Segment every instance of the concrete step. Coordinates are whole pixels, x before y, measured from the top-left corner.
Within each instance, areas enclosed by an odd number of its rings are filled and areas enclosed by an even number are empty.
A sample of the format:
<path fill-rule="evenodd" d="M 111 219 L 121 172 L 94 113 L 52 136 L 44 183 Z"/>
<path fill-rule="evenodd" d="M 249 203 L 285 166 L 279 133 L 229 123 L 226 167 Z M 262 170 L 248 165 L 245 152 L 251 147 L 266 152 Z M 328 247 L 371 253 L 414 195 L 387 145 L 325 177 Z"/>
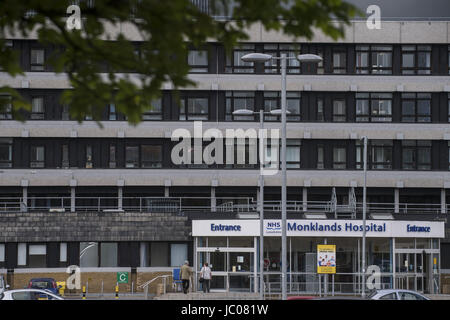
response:
<path fill-rule="evenodd" d="M 182 293 L 167 293 L 164 295 L 156 296 L 152 299 L 157 300 L 259 300 L 259 293 L 249 293 L 227 292 L 212 292 L 208 293 L 198 292 L 191 292 L 186 294 Z"/>

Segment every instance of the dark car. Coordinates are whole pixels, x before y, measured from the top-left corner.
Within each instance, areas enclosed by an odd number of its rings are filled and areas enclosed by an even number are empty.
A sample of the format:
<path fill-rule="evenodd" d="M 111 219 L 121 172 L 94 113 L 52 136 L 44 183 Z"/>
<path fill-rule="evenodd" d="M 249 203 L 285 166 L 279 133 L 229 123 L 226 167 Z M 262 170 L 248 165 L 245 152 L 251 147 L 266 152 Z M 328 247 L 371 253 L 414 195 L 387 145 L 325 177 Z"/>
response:
<path fill-rule="evenodd" d="M 28 288 L 46 290 L 56 295 L 58 295 L 58 288 L 56 284 L 56 281 L 52 278 L 34 278 L 32 279 L 31 279 L 28 285 Z"/>

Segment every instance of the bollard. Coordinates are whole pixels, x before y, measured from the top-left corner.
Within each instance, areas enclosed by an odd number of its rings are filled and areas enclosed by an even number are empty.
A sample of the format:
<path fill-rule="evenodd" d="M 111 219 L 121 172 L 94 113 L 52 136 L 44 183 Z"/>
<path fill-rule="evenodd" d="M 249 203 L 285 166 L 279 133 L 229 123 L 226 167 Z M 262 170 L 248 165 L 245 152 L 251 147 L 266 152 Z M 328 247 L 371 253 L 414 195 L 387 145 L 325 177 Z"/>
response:
<path fill-rule="evenodd" d="M 82 293 L 83 291 L 82 295 L 82 299 L 85 300 L 86 298 L 86 288 L 84 285 L 82 288 Z"/>
<path fill-rule="evenodd" d="M 115 299 L 118 299 L 119 297 L 119 287 L 117 284 L 115 287 Z"/>

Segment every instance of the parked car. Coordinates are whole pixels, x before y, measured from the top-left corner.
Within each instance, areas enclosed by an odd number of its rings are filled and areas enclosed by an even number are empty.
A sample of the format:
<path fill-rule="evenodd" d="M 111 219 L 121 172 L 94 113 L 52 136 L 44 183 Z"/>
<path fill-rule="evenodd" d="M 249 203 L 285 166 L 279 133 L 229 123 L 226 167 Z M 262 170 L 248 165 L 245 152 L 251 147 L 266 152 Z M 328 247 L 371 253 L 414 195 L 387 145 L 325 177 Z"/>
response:
<path fill-rule="evenodd" d="M 58 288 L 56 282 L 53 278 L 34 278 L 32 279 L 31 279 L 28 285 L 29 290 L 30 289 L 36 289 L 47 290 L 56 295 L 58 295 Z"/>
<path fill-rule="evenodd" d="M 16 290 L 7 290 L 0 294 L 0 300 L 64 300 L 63 298 L 50 292 L 50 291 L 39 289 L 18 289 Z"/>
<path fill-rule="evenodd" d="M 377 290 L 371 293 L 368 297 L 369 299 L 374 300 L 427 300 L 431 300 L 431 299 L 418 292 L 409 290 L 395 289 L 388 289 L 384 290 Z"/>

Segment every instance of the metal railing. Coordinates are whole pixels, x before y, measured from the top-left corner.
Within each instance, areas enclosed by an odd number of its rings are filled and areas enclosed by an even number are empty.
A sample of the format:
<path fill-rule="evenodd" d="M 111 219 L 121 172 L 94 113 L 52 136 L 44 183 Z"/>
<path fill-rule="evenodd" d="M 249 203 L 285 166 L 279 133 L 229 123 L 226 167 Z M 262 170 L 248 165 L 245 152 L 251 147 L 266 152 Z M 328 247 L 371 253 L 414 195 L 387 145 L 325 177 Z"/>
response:
<path fill-rule="evenodd" d="M 163 294 L 166 294 L 167 280 L 169 278 L 174 277 L 171 275 L 160 275 L 162 276 L 158 276 L 150 280 L 139 286 L 138 285 L 138 289 L 144 288 L 144 293 L 145 299 L 148 299 L 148 288 L 150 284 L 160 279 L 162 279 L 163 289 Z"/>
<path fill-rule="evenodd" d="M 73 198 L 65 196 L 46 197 L 30 196 L 25 199 L 21 197 L 0 197 L 0 212 L 48 211 L 57 212 L 105 212 L 112 211 L 174 213 L 191 211 L 200 212 L 219 212 L 227 213 L 258 212 L 259 206 L 256 200 L 252 197 L 138 197 L 113 197 L 109 196 L 87 197 L 82 196 Z M 332 201 L 304 201 L 287 200 L 287 211 L 293 213 L 313 212 L 326 213 L 351 213 L 351 218 L 355 218 L 355 213 L 362 213 L 362 203 L 356 202 L 349 204 L 338 204 Z M 367 203 L 367 213 L 405 214 L 409 213 L 438 214 L 450 212 L 450 204 L 443 205 L 435 203 L 429 204 L 423 203 L 371 203 Z M 281 212 L 281 200 L 265 200 L 264 205 L 265 212 Z"/>

